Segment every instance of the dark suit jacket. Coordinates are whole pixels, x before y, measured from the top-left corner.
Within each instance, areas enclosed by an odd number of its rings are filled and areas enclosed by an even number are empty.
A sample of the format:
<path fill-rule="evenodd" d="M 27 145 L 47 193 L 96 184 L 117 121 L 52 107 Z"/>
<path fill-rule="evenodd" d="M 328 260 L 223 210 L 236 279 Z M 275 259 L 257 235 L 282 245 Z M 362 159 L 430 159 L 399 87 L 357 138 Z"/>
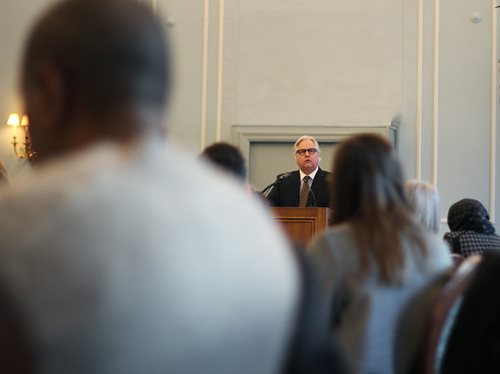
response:
<path fill-rule="evenodd" d="M 298 170 L 297 171 L 291 172 L 289 176 L 276 184 L 267 197 L 271 206 L 278 207 L 298 207 L 300 202 L 300 174 Z M 329 201 L 330 193 L 329 184 L 327 180 L 329 173 L 318 168 L 318 171 L 313 181 L 310 192 L 307 207 L 329 207 Z"/>

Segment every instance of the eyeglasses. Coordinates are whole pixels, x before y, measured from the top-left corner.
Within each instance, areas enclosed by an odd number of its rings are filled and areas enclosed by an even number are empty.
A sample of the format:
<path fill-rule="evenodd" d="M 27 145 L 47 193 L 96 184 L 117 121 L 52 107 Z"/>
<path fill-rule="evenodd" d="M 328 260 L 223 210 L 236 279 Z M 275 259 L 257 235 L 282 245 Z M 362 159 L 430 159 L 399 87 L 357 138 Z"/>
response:
<path fill-rule="evenodd" d="M 302 149 L 296 150 L 296 152 L 294 153 L 301 155 L 299 156 L 304 156 L 306 153 L 307 152 L 311 155 L 316 154 L 314 153 L 318 152 L 318 149 L 314 148 L 311 148 L 307 149 Z"/>

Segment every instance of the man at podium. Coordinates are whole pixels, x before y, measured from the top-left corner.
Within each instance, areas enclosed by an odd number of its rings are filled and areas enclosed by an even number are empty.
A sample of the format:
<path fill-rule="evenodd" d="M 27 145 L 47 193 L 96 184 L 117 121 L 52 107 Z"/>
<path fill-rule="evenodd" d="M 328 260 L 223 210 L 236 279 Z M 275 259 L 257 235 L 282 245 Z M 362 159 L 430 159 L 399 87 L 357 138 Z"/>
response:
<path fill-rule="evenodd" d="M 321 150 L 318 143 L 315 138 L 305 135 L 297 140 L 294 145 L 295 157 L 299 170 L 283 173 L 277 176 L 276 180 L 263 191 L 271 206 L 276 207 L 329 207 L 329 198 L 328 177 L 329 173 L 323 170 L 319 166 Z"/>

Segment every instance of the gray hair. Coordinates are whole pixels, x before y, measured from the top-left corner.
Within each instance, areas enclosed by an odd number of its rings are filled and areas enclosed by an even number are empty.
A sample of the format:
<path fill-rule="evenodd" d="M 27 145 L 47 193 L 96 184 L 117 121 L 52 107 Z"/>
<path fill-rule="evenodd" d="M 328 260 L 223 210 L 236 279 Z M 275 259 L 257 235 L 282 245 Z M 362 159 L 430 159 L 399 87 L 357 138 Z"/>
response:
<path fill-rule="evenodd" d="M 422 224 L 423 227 L 433 232 L 438 233 L 440 228 L 439 210 L 440 208 L 440 200 L 438 192 L 430 183 L 418 180 L 408 180 L 405 185 L 406 193 L 410 207 L 413 211 L 418 222 Z"/>
<path fill-rule="evenodd" d="M 321 152 L 319 144 L 315 138 L 311 136 L 306 135 L 302 135 L 294 144 L 294 150 L 296 151 L 300 143 L 305 140 L 309 140 L 313 142 L 318 150 L 319 154 Z"/>

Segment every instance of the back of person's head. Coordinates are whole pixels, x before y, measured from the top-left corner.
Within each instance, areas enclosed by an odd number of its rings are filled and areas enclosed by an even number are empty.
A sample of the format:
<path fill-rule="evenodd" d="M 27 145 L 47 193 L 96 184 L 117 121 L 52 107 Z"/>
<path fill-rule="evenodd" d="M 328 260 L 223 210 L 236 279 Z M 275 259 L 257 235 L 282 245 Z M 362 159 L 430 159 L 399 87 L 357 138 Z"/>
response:
<path fill-rule="evenodd" d="M 219 168 L 229 173 L 242 181 L 246 181 L 247 175 L 245 160 L 239 148 L 225 142 L 219 142 L 211 145 L 204 149 L 201 155 Z"/>
<path fill-rule="evenodd" d="M 349 220 L 369 220 L 375 217 L 397 211 L 407 206 L 404 190 L 402 172 L 399 162 L 391 144 L 380 136 L 367 134 L 363 134 L 350 138 L 339 145 L 334 160 L 333 166 L 332 205 L 334 209 L 334 219 L 337 224 Z"/>
<path fill-rule="evenodd" d="M 479 201 L 474 199 L 466 198 L 455 203 L 449 208 L 447 220 L 448 220 L 448 225 L 451 231 L 474 231 L 486 234 L 491 234 L 495 232 L 495 230 L 490 221 L 488 212 L 484 206 Z"/>
<path fill-rule="evenodd" d="M 117 113 L 146 108 L 161 112 L 169 95 L 170 77 L 169 70 L 170 60 L 163 28 L 148 6 L 132 0 L 67 0 L 58 3 L 42 16 L 32 29 L 25 47 L 22 70 L 22 88 L 28 113 L 30 117 L 30 130 L 35 148 L 43 154 L 45 146 L 41 140 L 41 131 L 51 130 L 54 136 L 71 130 L 76 116 L 85 116 L 89 128 L 94 124 L 93 133 L 107 133 L 115 131 L 108 128 L 113 123 L 104 120 Z M 137 129 L 124 123 L 119 131 L 144 131 L 139 125 Z M 48 106 L 50 111 L 41 111 Z"/>
<path fill-rule="evenodd" d="M 410 206 L 413 211 L 418 222 L 419 222 L 427 229 L 438 234 L 440 228 L 439 211 L 440 201 L 438 191 L 429 183 L 418 180 L 408 180 L 405 185 L 407 196 Z"/>
<path fill-rule="evenodd" d="M 68 0 L 60 3 L 50 10 L 32 29 L 25 52 L 23 86 L 36 84 L 40 77 L 39 73 L 45 63 L 51 64 L 61 76 L 69 97 L 67 111 L 74 110 L 79 104 L 94 115 L 104 115 L 126 105 L 134 105 L 142 103 L 162 108 L 166 99 L 168 83 L 166 43 L 161 25 L 146 6 L 130 0 Z"/>
<path fill-rule="evenodd" d="M 410 240 L 417 243 L 417 247 L 424 251 L 423 244 L 419 236 L 419 228 L 411 214 L 405 194 L 403 174 L 398 158 L 391 144 L 385 139 L 377 135 L 367 134 L 361 134 L 348 139 L 339 145 L 334 158 L 333 169 L 332 197 L 333 219 L 336 225 L 347 221 L 355 227 L 355 238 L 361 253 L 362 267 L 366 273 L 370 269 L 369 258 L 373 256 L 380 267 L 380 278 L 383 282 L 394 283 L 400 280 L 400 273 L 404 264 L 404 257 L 402 250 L 401 233 L 408 232 Z"/>

